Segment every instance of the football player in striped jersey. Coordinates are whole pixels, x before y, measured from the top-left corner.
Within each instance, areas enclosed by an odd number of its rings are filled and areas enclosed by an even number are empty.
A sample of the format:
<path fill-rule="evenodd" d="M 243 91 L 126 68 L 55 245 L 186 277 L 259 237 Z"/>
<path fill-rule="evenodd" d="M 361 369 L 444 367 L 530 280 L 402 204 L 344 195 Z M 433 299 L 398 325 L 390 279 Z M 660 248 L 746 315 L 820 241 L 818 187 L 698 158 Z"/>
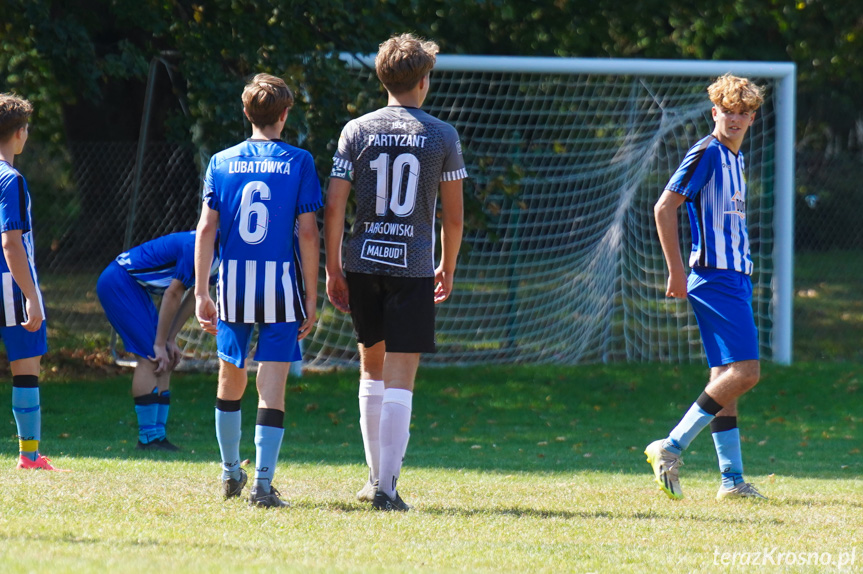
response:
<path fill-rule="evenodd" d="M 705 389 L 667 438 L 655 441 L 646 448 L 645 453 L 660 487 L 671 499 L 684 498 L 679 481 L 680 456 L 699 432 L 710 424 L 722 478 L 716 499 L 743 498 L 764 498 L 753 485 L 744 481 L 740 437 L 737 422 L 737 399 L 758 383 L 760 375 L 758 336 L 752 309 L 752 262 L 746 224 L 746 201 L 747 189 L 741 145 L 763 101 L 763 89 L 747 79 L 725 74 L 707 88 L 715 126 L 712 134 L 695 143 L 671 178 L 654 209 L 657 230 L 669 272 L 666 297 L 689 299 L 698 323 L 710 369 L 710 379 Z M 689 261 L 691 271 L 687 279 L 680 250 L 677 213 L 683 202 L 687 205 L 692 233 L 692 245 Z"/>
<path fill-rule="evenodd" d="M 0 228 L 3 256 L 0 260 L 0 300 L 0 335 L 6 348 L 12 374 L 12 408 L 17 427 L 19 442 L 19 454 L 18 469 L 58 470 L 39 451 L 41 431 L 41 413 L 39 380 L 41 357 L 47 350 L 47 338 L 44 306 L 35 267 L 30 195 L 25 179 L 13 166 L 15 156 L 23 151 L 29 135 L 29 119 L 33 110 L 29 101 L 11 94 L 0 94 Z"/>
<path fill-rule="evenodd" d="M 420 109 L 428 93 L 438 45 L 406 33 L 392 37 L 380 45 L 375 64 L 377 74 L 389 94 L 387 106 L 347 123 L 341 134 L 328 188 L 325 221 L 327 293 L 334 306 L 351 314 L 360 353 L 360 422 L 370 479 L 356 496 L 378 509 L 404 511 L 409 509 L 397 492 L 396 485 L 408 440 L 415 379 L 421 352 L 435 352 L 435 305 L 450 297 L 463 228 L 463 181 L 467 176 L 457 130 Z M 356 218 L 341 261 L 346 205 L 352 186 L 356 195 Z M 434 265 L 435 216 L 439 191 L 442 205 L 440 265 Z"/>
<path fill-rule="evenodd" d="M 194 285 L 194 257 L 195 231 L 185 231 L 171 234 L 151 240 L 120 254 L 102 273 L 97 284 L 97 294 L 108 319 L 123 341 L 125 350 L 136 355 L 136 363 L 132 383 L 132 394 L 138 422 L 138 439 L 136 449 L 174 451 L 180 450 L 166 438 L 166 427 L 170 406 L 170 375 L 183 356 L 176 342 L 176 337 L 194 310 L 194 295 L 189 289 Z M 217 254 L 212 261 L 210 276 L 215 277 L 219 261 Z M 151 296 L 161 296 L 158 312 Z"/>
<path fill-rule="evenodd" d="M 246 360 L 254 327 L 258 326 L 258 340 L 254 359 L 259 362 L 256 381 L 259 397 L 255 431 L 256 477 L 248 498 L 251 506 L 280 507 L 286 504 L 271 485 L 284 431 L 285 385 L 291 362 L 302 360 L 298 341 L 310 334 L 316 318 L 318 268 L 320 253 L 320 235 L 314 213 L 323 205 L 320 185 L 311 154 L 279 139 L 294 99 L 283 79 L 266 74 L 258 74 L 246 85 L 242 97 L 244 113 L 252 125 L 252 138 L 212 156 L 205 178 L 204 197 L 196 247 L 196 314 L 203 330 L 216 335 L 220 365 L 215 417 L 223 468 L 222 481 L 225 498 L 239 497 L 248 477 L 240 465 L 240 403 L 247 384 Z M 221 250 L 221 262 L 218 281 L 218 306 L 212 301 L 207 284 L 212 245 L 218 231 Z M 295 229 L 301 257 L 295 257 Z"/>

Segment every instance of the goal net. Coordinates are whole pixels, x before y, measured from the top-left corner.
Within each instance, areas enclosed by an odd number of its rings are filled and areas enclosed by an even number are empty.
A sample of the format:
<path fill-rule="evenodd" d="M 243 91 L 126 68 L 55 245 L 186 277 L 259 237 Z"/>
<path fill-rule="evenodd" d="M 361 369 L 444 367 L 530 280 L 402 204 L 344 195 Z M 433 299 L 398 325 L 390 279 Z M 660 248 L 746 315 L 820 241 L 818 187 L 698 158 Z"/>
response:
<path fill-rule="evenodd" d="M 474 224 L 466 227 L 453 296 L 437 308 L 437 353 L 422 359 L 425 365 L 512 363 L 575 363 L 625 361 L 704 362 L 696 321 L 687 302 L 665 298 L 666 269 L 653 221 L 653 205 L 690 146 L 713 129 L 706 86 L 726 71 L 746 76 L 767 87 L 767 98 L 743 145 L 748 186 L 747 221 L 755 266 L 753 305 L 763 358 L 790 362 L 791 203 L 793 182 L 793 64 L 775 64 L 439 56 L 425 110 L 458 128 L 467 165 L 466 196 Z M 313 369 L 352 365 L 358 359 L 349 316 L 336 311 L 325 297 L 323 269 L 318 287 L 323 300 L 318 323 L 305 345 L 305 364 Z M 377 82 L 368 58 L 342 57 L 370 82 Z M 678 213 L 685 261 L 691 244 L 687 216 L 684 208 Z"/>

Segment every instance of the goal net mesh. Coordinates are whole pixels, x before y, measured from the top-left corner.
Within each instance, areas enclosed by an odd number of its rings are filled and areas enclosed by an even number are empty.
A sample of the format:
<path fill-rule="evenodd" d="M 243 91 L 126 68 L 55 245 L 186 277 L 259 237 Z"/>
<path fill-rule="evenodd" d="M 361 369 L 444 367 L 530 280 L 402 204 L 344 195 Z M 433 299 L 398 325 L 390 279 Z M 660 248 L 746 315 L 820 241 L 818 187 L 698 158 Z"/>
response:
<path fill-rule="evenodd" d="M 466 226 L 453 297 L 437 307 L 437 353 L 423 358 L 424 365 L 511 363 L 574 363 L 628 361 L 704 362 L 704 354 L 695 319 L 687 302 L 664 297 L 667 274 L 653 219 L 653 205 L 690 146 L 714 129 L 706 87 L 715 77 L 698 77 L 450 71 L 435 71 L 424 110 L 458 128 L 470 177 L 464 184 L 471 224 Z M 747 221 L 755 266 L 753 304 L 762 357 L 771 357 L 771 291 L 773 239 L 775 80 L 753 77 L 767 88 L 767 98 L 742 146 L 747 172 Z M 325 297 L 323 263 L 318 287 L 322 302 L 316 328 L 305 342 L 305 366 L 322 369 L 356 364 L 357 352 L 349 315 L 336 311 Z M 691 242 L 687 210 L 679 211 L 681 245 L 686 262 Z M 196 327 L 185 331 L 187 351 L 206 344 Z M 370 82 L 378 82 L 372 71 L 362 70 Z"/>

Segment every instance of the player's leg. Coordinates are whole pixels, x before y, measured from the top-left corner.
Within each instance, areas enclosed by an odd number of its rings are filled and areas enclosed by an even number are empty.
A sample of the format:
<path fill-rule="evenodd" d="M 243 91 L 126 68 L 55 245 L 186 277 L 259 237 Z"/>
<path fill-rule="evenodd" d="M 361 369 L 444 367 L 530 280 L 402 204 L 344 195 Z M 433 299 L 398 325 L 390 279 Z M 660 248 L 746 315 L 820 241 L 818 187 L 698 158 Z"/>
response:
<path fill-rule="evenodd" d="M 137 363 L 133 376 L 132 391 L 139 427 L 139 436 L 138 449 L 153 449 L 174 452 L 180 449 L 168 440 L 166 434 L 166 428 L 170 406 L 170 372 L 155 373 L 156 364 L 145 357 L 137 356 Z"/>
<path fill-rule="evenodd" d="M 728 403 L 717 415 L 711 423 L 712 436 L 716 450 L 722 482 L 717 493 L 717 499 L 738 498 L 750 498 L 761 499 L 766 498 L 757 491 L 754 486 L 744 480 L 741 442 L 737 419 L 737 398 L 730 398 L 735 395 L 738 397 L 750 389 L 757 383 L 760 373 L 758 361 L 743 361 L 729 365 L 722 369 L 713 369 L 716 374 L 708 387 L 718 386 L 717 395 L 722 397 Z"/>
<path fill-rule="evenodd" d="M 373 507 L 384 510 L 408 510 L 409 506 L 402 501 L 397 491 L 397 483 L 408 444 L 414 386 L 421 352 L 435 352 L 434 327 L 435 310 L 433 300 L 434 278 L 390 278 L 386 280 L 386 294 L 384 308 L 384 322 L 387 350 L 384 361 L 383 373 L 385 388 L 381 410 L 380 437 L 380 473 L 378 490 L 373 501 Z"/>
<path fill-rule="evenodd" d="M 239 497 L 247 481 L 246 471 L 240 467 L 241 413 L 241 401 L 248 382 L 248 377 L 245 362 L 250 343 L 253 325 L 237 323 L 218 322 L 217 345 L 220 361 L 215 411 L 215 428 L 222 461 L 222 472 L 221 479 L 225 498 Z"/>
<path fill-rule="evenodd" d="M 387 503 L 395 505 L 395 510 L 407 510 L 397 493 L 397 484 L 410 435 L 410 425 L 412 410 L 412 400 L 416 374 L 420 358 L 420 353 L 400 353 L 388 352 L 384 363 L 384 378 L 386 386 L 382 402 L 380 430 L 380 470 L 378 492 L 386 496 L 388 500 L 376 495 L 375 506 L 380 507 L 383 503 L 385 510 Z"/>
<path fill-rule="evenodd" d="M 380 443 L 379 436 L 381 406 L 384 392 L 383 367 L 386 349 L 383 320 L 384 291 L 381 277 L 367 274 L 347 273 L 351 311 L 351 317 L 358 346 L 361 365 L 358 398 L 360 417 L 360 425 L 366 460 L 369 470 L 368 479 L 363 487 L 357 494 L 358 500 L 372 502 L 376 491 L 379 474 Z"/>
<path fill-rule="evenodd" d="M 138 420 L 138 443 L 136 448 L 147 450 L 161 447 L 158 434 L 159 402 L 158 382 L 154 371 L 156 365 L 145 357 L 152 356 L 158 321 L 158 312 L 149 294 L 116 262 L 112 262 L 101 274 L 97 283 L 97 294 L 107 318 L 122 340 L 126 351 L 136 355 L 136 366 L 132 380 L 132 393 L 134 409 Z"/>
<path fill-rule="evenodd" d="M 297 339 L 299 323 L 291 323 L 259 324 L 259 335 L 255 358 L 259 363 L 257 378 L 257 386 L 259 398 L 255 430 L 256 462 L 255 482 L 250 491 L 249 501 L 251 505 L 262 507 L 282 507 L 288 504 L 280 499 L 280 493 L 272 485 L 284 432 L 285 386 L 292 362 L 298 361 L 302 359 Z"/>
<path fill-rule="evenodd" d="M 41 404 L 39 382 L 41 357 L 47 350 L 47 337 L 46 324 L 45 321 L 37 332 L 29 332 L 19 325 L 0 329 L 6 347 L 13 379 L 12 396 L 12 409 L 16 423 L 19 441 L 18 469 L 61 470 L 53 467 L 48 459 L 40 454 L 39 444 L 41 439 Z"/>
<path fill-rule="evenodd" d="M 361 343 L 358 344 L 360 360 L 360 376 L 358 397 L 360 417 L 359 421 L 367 464 L 369 468 L 369 478 L 366 484 L 357 494 L 358 500 L 372 502 L 376 491 L 379 475 L 380 444 L 379 435 L 381 408 L 384 392 L 383 370 L 385 351 L 385 342 L 381 341 L 374 345 L 367 347 Z"/>

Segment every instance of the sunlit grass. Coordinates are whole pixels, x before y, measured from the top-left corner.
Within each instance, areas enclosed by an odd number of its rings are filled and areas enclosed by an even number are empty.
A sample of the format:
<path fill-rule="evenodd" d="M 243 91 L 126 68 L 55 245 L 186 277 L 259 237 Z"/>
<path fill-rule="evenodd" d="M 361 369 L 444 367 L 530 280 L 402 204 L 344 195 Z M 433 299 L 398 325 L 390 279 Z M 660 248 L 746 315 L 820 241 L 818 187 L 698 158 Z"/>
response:
<path fill-rule="evenodd" d="M 294 506 L 277 512 L 250 508 L 241 500 L 222 501 L 219 490 L 218 452 L 213 429 L 214 376 L 176 376 L 169 436 L 185 449 L 175 456 L 134 451 L 135 432 L 128 377 L 90 382 L 49 383 L 43 386 L 43 451 L 70 474 L 15 471 L 12 414 L 8 413 L 7 439 L 0 443 L 0 466 L 5 488 L 0 491 L 0 571 L 34 571 L 222 571 L 228 568 L 283 571 L 655 572 L 660 571 L 728 571 L 716 562 L 724 553 L 764 551 L 838 553 L 854 550 L 863 532 L 859 397 L 863 365 L 801 364 L 787 369 L 766 364 L 762 383 L 740 401 L 746 477 L 771 499 L 765 503 L 714 501 L 719 477 L 712 442 L 706 430 L 686 453 L 682 481 L 687 499 L 673 502 L 657 491 L 641 450 L 650 441 L 665 435 L 701 390 L 706 368 L 647 365 L 579 368 L 527 367 L 422 370 L 418 381 L 410 443 L 398 490 L 414 509 L 405 515 L 380 514 L 353 498 L 366 477 L 356 414 L 356 375 L 353 371 L 316 375 L 289 382 L 286 434 L 274 483 Z M 254 397 L 251 387 L 244 402 L 243 457 L 253 458 Z M 0 403 L 9 404 L 10 386 L 1 385 Z M 824 566 L 797 566 L 793 571 L 824 572 Z"/>

